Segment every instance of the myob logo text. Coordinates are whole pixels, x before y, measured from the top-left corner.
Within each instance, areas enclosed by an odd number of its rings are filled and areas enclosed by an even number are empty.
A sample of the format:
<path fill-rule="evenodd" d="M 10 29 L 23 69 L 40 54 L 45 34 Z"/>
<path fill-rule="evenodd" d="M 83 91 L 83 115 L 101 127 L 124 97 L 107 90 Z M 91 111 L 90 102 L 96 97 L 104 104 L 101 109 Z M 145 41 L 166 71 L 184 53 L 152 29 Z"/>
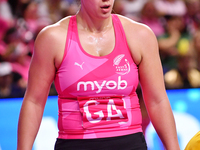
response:
<path fill-rule="evenodd" d="M 88 89 L 89 87 L 92 91 L 96 89 L 97 89 L 96 93 L 100 93 L 101 92 L 103 87 L 104 87 L 110 90 L 116 89 L 121 90 L 125 89 L 127 86 L 127 82 L 126 80 L 122 80 L 120 75 L 119 77 L 118 75 L 118 80 L 117 82 L 113 80 L 108 81 L 104 80 L 103 82 L 99 83 L 96 81 L 85 81 L 87 82 L 82 81 L 78 82 L 77 87 L 77 91 L 80 91 L 82 89 L 85 91 L 89 90 Z"/>

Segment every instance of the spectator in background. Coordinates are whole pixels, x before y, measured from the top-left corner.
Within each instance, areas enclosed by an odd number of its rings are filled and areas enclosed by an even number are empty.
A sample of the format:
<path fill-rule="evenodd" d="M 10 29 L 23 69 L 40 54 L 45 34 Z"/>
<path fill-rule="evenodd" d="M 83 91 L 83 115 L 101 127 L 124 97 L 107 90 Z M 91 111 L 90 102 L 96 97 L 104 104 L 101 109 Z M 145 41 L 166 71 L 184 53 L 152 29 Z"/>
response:
<path fill-rule="evenodd" d="M 197 65 L 196 63 L 197 67 L 197 68 L 200 72 L 200 29 L 198 29 L 194 35 L 193 40 L 193 46 L 195 53 L 195 58 Z"/>
<path fill-rule="evenodd" d="M 161 17 L 160 18 L 154 4 L 155 2 L 153 0 L 149 0 L 145 5 L 144 3 L 144 6 L 141 11 L 141 22 L 149 26 L 153 31 L 157 37 L 158 37 L 164 34 L 165 31 L 164 30 L 163 24 L 164 24 Z"/>
<path fill-rule="evenodd" d="M 198 33 L 196 33 L 200 27 L 200 0 L 136 0 L 115 0 L 114 13 L 121 14 L 133 19 L 141 22 L 149 26 L 154 32 L 158 38 L 160 47 L 160 52 L 165 73 L 173 69 L 178 69 L 180 64 L 179 60 L 188 60 L 190 56 L 186 56 L 186 58 L 182 58 L 187 52 L 190 46 L 190 36 L 196 35 L 193 41 L 198 41 Z M 75 0 L 0 0 L 0 62 L 9 62 L 17 68 L 11 71 L 18 72 L 22 78 L 26 78 L 25 71 L 20 67 L 16 67 L 24 63 L 26 57 L 31 58 L 33 47 L 33 42 L 38 32 L 45 26 L 51 24 L 64 17 L 75 14 L 79 8 L 79 7 Z M 198 43 L 194 42 L 194 50 L 196 51 L 195 55 L 196 67 L 200 71 L 200 57 Z M 181 18 L 184 14 L 185 23 L 181 21 L 174 21 L 174 25 L 167 25 L 172 24 L 169 18 Z M 17 59 L 10 61 L 11 58 L 15 58 L 17 51 L 24 51 L 24 56 L 18 54 Z M 14 28 L 19 33 L 14 33 L 12 37 L 9 32 Z M 19 76 L 18 75 L 14 74 L 14 82 L 19 80 Z M 166 33 L 162 35 L 164 27 L 167 27 Z M 170 17 L 166 17 L 166 23 L 162 16 L 172 16 Z M 16 44 L 10 43 L 14 40 L 19 41 L 14 43 Z M 18 40 L 13 38 L 14 35 L 18 38 Z M 180 27 L 178 30 L 174 29 L 178 26 Z M 7 33 L 11 38 L 9 41 Z M 27 84 L 23 84 L 23 88 Z M 2 40 L 6 38 L 6 41 Z M 185 32 L 187 28 L 187 32 Z"/>
<path fill-rule="evenodd" d="M 9 3 L 8 4 L 7 0 L 0 0 L 0 19 L 4 20 L 4 22 L 5 20 L 7 24 L 11 25 L 13 22 L 13 17 Z M 2 21 L 0 24 L 1 26 Z M 0 29 L 1 31 L 1 27 Z"/>
<path fill-rule="evenodd" d="M 31 1 L 18 1 L 19 6 L 20 6 L 16 11 L 20 8 L 20 13 L 18 10 L 18 14 L 14 16 L 16 17 L 15 18 L 13 26 L 9 27 L 3 29 L 4 34 L 1 41 L 0 50 L 0 69 L 7 67 L 7 69 L 10 69 L 12 76 L 10 74 L 2 77 L 8 79 L 12 78 L 13 83 L 15 83 L 14 85 L 6 82 L 8 86 L 3 88 L 11 89 L 10 86 L 18 86 L 24 93 L 27 83 L 29 66 L 32 53 L 34 38 L 34 37 L 39 31 L 39 29 L 37 19 L 37 6 L 35 2 Z M 9 94 L 6 96 L 11 97 Z M 14 92 L 9 92 L 12 93 Z"/>
<path fill-rule="evenodd" d="M 13 87 L 17 92 L 16 88 L 18 88 L 22 91 L 17 93 L 24 93 L 27 83 L 28 74 L 29 66 L 33 48 L 33 44 L 35 37 L 40 30 L 47 25 L 51 23 L 46 20 L 42 20 L 38 13 L 38 5 L 35 1 L 29 0 L 20 0 L 16 1 L 8 0 L 8 3 L 12 11 L 13 19 L 13 24 L 9 26 L 9 24 L 4 20 L 0 18 L 0 69 L 2 72 L 1 79 L 4 79 L 4 82 L 1 83 L 1 90 L 4 96 L 2 97 L 13 97 L 10 95 L 14 95 L 17 97 L 20 95 L 23 97 L 23 94 L 15 95 L 12 91 Z M 51 89 L 50 94 L 56 94 L 53 84 Z M 11 72 L 8 74 L 2 73 L 6 70 L 8 70 Z M 14 82 L 10 85 L 8 81 Z"/>
<path fill-rule="evenodd" d="M 187 25 L 188 31 L 192 34 L 194 34 L 197 29 L 200 28 L 200 1 L 198 0 L 185 0 L 186 6 L 187 8 L 187 12 L 185 16 L 185 21 Z"/>
<path fill-rule="evenodd" d="M 123 8 L 124 6 L 122 14 L 134 20 L 139 21 L 140 19 L 140 13 L 144 5 L 148 0 L 122 0 L 123 2 Z"/>
<path fill-rule="evenodd" d="M 9 97 L 11 94 L 12 88 L 13 78 L 11 74 L 11 66 L 7 63 L 0 63 L 0 98 L 2 98 Z"/>
<path fill-rule="evenodd" d="M 178 62 L 178 68 L 176 69 L 172 69 L 165 74 L 164 76 L 166 88 L 170 89 L 179 88 L 199 88 L 200 86 L 200 72 L 195 68 L 193 60 L 194 60 L 191 54 L 189 53 L 185 55 L 182 55 L 178 56 L 177 60 Z"/>
<path fill-rule="evenodd" d="M 41 23 L 40 22 L 38 12 L 38 4 L 36 2 L 32 1 L 29 2 L 28 2 L 22 5 L 22 16 L 18 19 L 22 19 L 20 21 L 24 20 L 23 24 L 26 31 L 28 31 L 33 34 L 37 34 L 40 30 L 41 29 L 45 26 L 49 24 L 47 23 L 42 22 L 42 24 L 45 24 L 40 26 Z"/>
<path fill-rule="evenodd" d="M 39 0 L 39 4 L 38 13 L 39 14 L 41 18 L 46 18 L 46 19 L 48 18 L 51 24 L 57 21 L 62 18 L 62 10 L 63 12 L 62 5 L 64 4 L 61 4 L 61 0 Z"/>
<path fill-rule="evenodd" d="M 165 71 L 165 75 L 164 76 L 166 88 L 195 88 L 200 87 L 200 74 L 195 65 L 194 52 L 192 49 L 192 40 L 190 34 L 187 32 L 183 17 L 177 16 L 169 16 L 171 17 L 167 17 L 167 33 L 165 38 L 158 39 L 160 48 L 163 66 Z"/>
<path fill-rule="evenodd" d="M 180 55 L 186 55 L 190 48 L 190 40 L 191 40 L 190 36 L 186 30 L 186 28 L 183 17 L 181 16 L 167 16 L 165 17 L 166 21 L 166 27 L 165 25 L 166 32 L 163 36 L 158 39 L 159 46 L 162 62 L 163 64 L 164 72 L 168 71 L 172 69 L 177 69 L 177 57 Z"/>
<path fill-rule="evenodd" d="M 7 1 L 10 3 L 10 8 L 11 8 L 13 13 L 14 23 L 12 27 L 17 29 L 21 37 L 22 35 L 23 37 L 23 41 L 24 39 L 26 43 L 29 42 L 34 39 L 36 35 L 44 26 L 49 25 L 49 23 L 40 20 L 37 10 L 38 9 L 38 5 L 35 1 L 31 0 L 18 0 L 16 1 L 10 0 Z"/>
<path fill-rule="evenodd" d="M 27 82 L 28 76 L 28 71 L 31 57 L 28 55 L 30 51 L 30 47 L 25 42 L 19 31 L 15 28 L 10 28 L 6 33 L 4 39 L 4 41 L 6 45 L 4 53 L 1 54 L 1 59 L 2 57 L 1 63 L 4 64 L 6 63 L 10 65 L 9 66 L 7 65 L 8 69 L 10 67 L 12 72 L 16 73 L 13 76 L 15 80 L 19 87 L 25 90 Z"/>
<path fill-rule="evenodd" d="M 19 97 L 23 97 L 24 93 L 24 90 L 19 87 L 15 81 L 13 75 L 11 65 L 8 63 L 7 63 L 3 62 L 5 63 L 0 63 L 0 98 L 4 98 Z"/>
<path fill-rule="evenodd" d="M 49 18 L 51 23 L 55 23 L 56 22 L 62 18 L 66 16 L 71 15 L 76 13 L 78 9 L 78 7 L 77 3 L 71 1 L 63 0 L 39 0 L 39 10 L 40 17 L 45 18 L 43 17 Z"/>
<path fill-rule="evenodd" d="M 21 17 L 22 17 L 23 13 L 22 11 L 22 7 L 23 5 L 28 3 L 32 1 L 33 0 L 7 0 L 9 4 L 12 14 L 14 19 Z"/>
<path fill-rule="evenodd" d="M 66 13 L 65 12 L 64 16 L 68 16 L 76 14 L 79 8 L 79 3 L 73 2 L 71 3 L 69 3 L 68 6 Z"/>
<path fill-rule="evenodd" d="M 186 11 L 186 7 L 184 1 L 180 0 L 156 0 L 155 2 L 155 6 L 161 16 L 170 15 L 182 16 L 185 15 Z"/>
<path fill-rule="evenodd" d="M 113 13 L 123 15 L 124 7 L 124 0 L 115 0 L 115 2 L 113 8 Z"/>
<path fill-rule="evenodd" d="M 4 38 L 4 42 L 6 43 L 6 52 L 1 54 L 3 61 L 8 62 L 10 62 L 12 66 L 12 71 L 17 72 L 22 78 L 24 82 L 21 82 L 24 84 L 21 84 L 23 88 L 27 87 L 25 86 L 27 81 L 28 72 L 30 61 L 30 57 L 32 54 L 34 38 L 40 30 L 42 28 L 47 25 L 42 25 L 37 22 L 39 22 L 37 12 L 37 5 L 38 4 L 33 1 L 29 1 L 26 3 L 21 4 L 21 10 L 22 16 L 18 18 L 16 18 L 16 23 L 14 27 L 9 29 L 6 34 Z"/>
<path fill-rule="evenodd" d="M 2 18 L 0 16 L 0 40 L 2 40 L 6 31 L 9 27 L 8 23 Z"/>
<path fill-rule="evenodd" d="M 5 52 L 5 44 L 3 40 L 4 37 L 6 32 L 9 27 L 9 26 L 5 20 L 0 17 L 0 62 L 1 60 L 1 54 Z"/>

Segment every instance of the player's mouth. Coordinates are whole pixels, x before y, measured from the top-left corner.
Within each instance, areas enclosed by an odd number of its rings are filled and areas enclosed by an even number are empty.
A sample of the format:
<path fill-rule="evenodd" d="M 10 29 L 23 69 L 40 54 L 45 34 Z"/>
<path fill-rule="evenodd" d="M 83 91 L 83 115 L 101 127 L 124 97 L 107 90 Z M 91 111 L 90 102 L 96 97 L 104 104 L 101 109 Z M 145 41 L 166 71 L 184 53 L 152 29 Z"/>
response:
<path fill-rule="evenodd" d="M 110 7 L 110 5 L 105 5 L 100 8 L 105 9 L 111 8 Z"/>
<path fill-rule="evenodd" d="M 102 7 L 101 5 L 101 9 L 105 12 L 109 12 L 111 7 L 110 5 L 103 5 Z"/>

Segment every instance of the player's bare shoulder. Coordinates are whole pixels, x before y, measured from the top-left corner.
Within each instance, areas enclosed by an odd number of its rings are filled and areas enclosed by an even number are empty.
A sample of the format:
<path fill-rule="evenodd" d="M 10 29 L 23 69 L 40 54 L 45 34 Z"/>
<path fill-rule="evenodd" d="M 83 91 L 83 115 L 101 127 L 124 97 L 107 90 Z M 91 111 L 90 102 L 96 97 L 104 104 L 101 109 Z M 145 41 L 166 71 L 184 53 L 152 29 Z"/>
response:
<path fill-rule="evenodd" d="M 126 37 L 127 42 L 130 50 L 132 54 L 132 56 L 136 63 L 137 64 L 139 65 L 141 61 L 144 54 L 148 51 L 152 51 L 153 46 L 156 50 L 158 48 L 155 48 L 157 44 L 157 40 L 152 30 L 147 26 L 146 25 L 130 19 L 126 17 L 119 15 L 118 16 L 122 24 Z"/>
<path fill-rule="evenodd" d="M 35 50 L 39 49 L 39 51 L 48 52 L 48 53 L 51 52 L 52 54 L 60 51 L 60 50 L 62 51 L 65 47 L 66 40 L 67 36 L 68 26 L 70 18 L 71 17 L 67 17 L 63 19 L 54 24 L 47 26 L 41 30 L 37 37 L 35 41 Z"/>
<path fill-rule="evenodd" d="M 48 61 L 54 61 L 54 63 L 56 67 L 59 66 L 59 65 L 62 60 L 64 53 L 66 43 L 68 27 L 70 17 L 67 17 L 54 24 L 47 26 L 41 30 L 37 37 L 35 42 L 34 53 L 36 57 L 39 56 L 46 56 L 48 59 Z"/>
<path fill-rule="evenodd" d="M 36 39 L 36 43 L 38 39 L 41 40 L 47 40 L 54 41 L 61 38 L 62 37 L 67 35 L 68 26 L 70 18 L 71 17 L 67 17 L 59 21 L 58 22 L 51 25 L 49 25 L 43 28 L 38 35 Z"/>
<path fill-rule="evenodd" d="M 146 25 L 141 23 L 128 18 L 120 15 L 118 15 L 119 18 L 121 22 L 125 32 L 126 36 L 129 36 L 127 37 L 131 36 L 133 39 L 134 35 L 136 38 L 142 40 L 140 39 L 144 39 L 145 41 L 145 39 L 150 37 L 153 36 L 154 36 L 154 34 L 150 28 Z"/>

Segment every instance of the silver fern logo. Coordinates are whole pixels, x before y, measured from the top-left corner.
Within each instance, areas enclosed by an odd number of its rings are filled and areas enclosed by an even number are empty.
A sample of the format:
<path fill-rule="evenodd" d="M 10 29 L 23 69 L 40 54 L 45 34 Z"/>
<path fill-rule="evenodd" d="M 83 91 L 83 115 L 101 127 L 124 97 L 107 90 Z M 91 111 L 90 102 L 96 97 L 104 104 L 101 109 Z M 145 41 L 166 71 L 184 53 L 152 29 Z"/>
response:
<path fill-rule="evenodd" d="M 114 58 L 113 63 L 114 68 L 115 66 L 116 72 L 117 74 L 124 75 L 129 73 L 130 71 L 130 65 L 127 59 L 123 58 L 125 57 L 125 54 L 122 54 L 118 55 L 118 56 Z"/>

